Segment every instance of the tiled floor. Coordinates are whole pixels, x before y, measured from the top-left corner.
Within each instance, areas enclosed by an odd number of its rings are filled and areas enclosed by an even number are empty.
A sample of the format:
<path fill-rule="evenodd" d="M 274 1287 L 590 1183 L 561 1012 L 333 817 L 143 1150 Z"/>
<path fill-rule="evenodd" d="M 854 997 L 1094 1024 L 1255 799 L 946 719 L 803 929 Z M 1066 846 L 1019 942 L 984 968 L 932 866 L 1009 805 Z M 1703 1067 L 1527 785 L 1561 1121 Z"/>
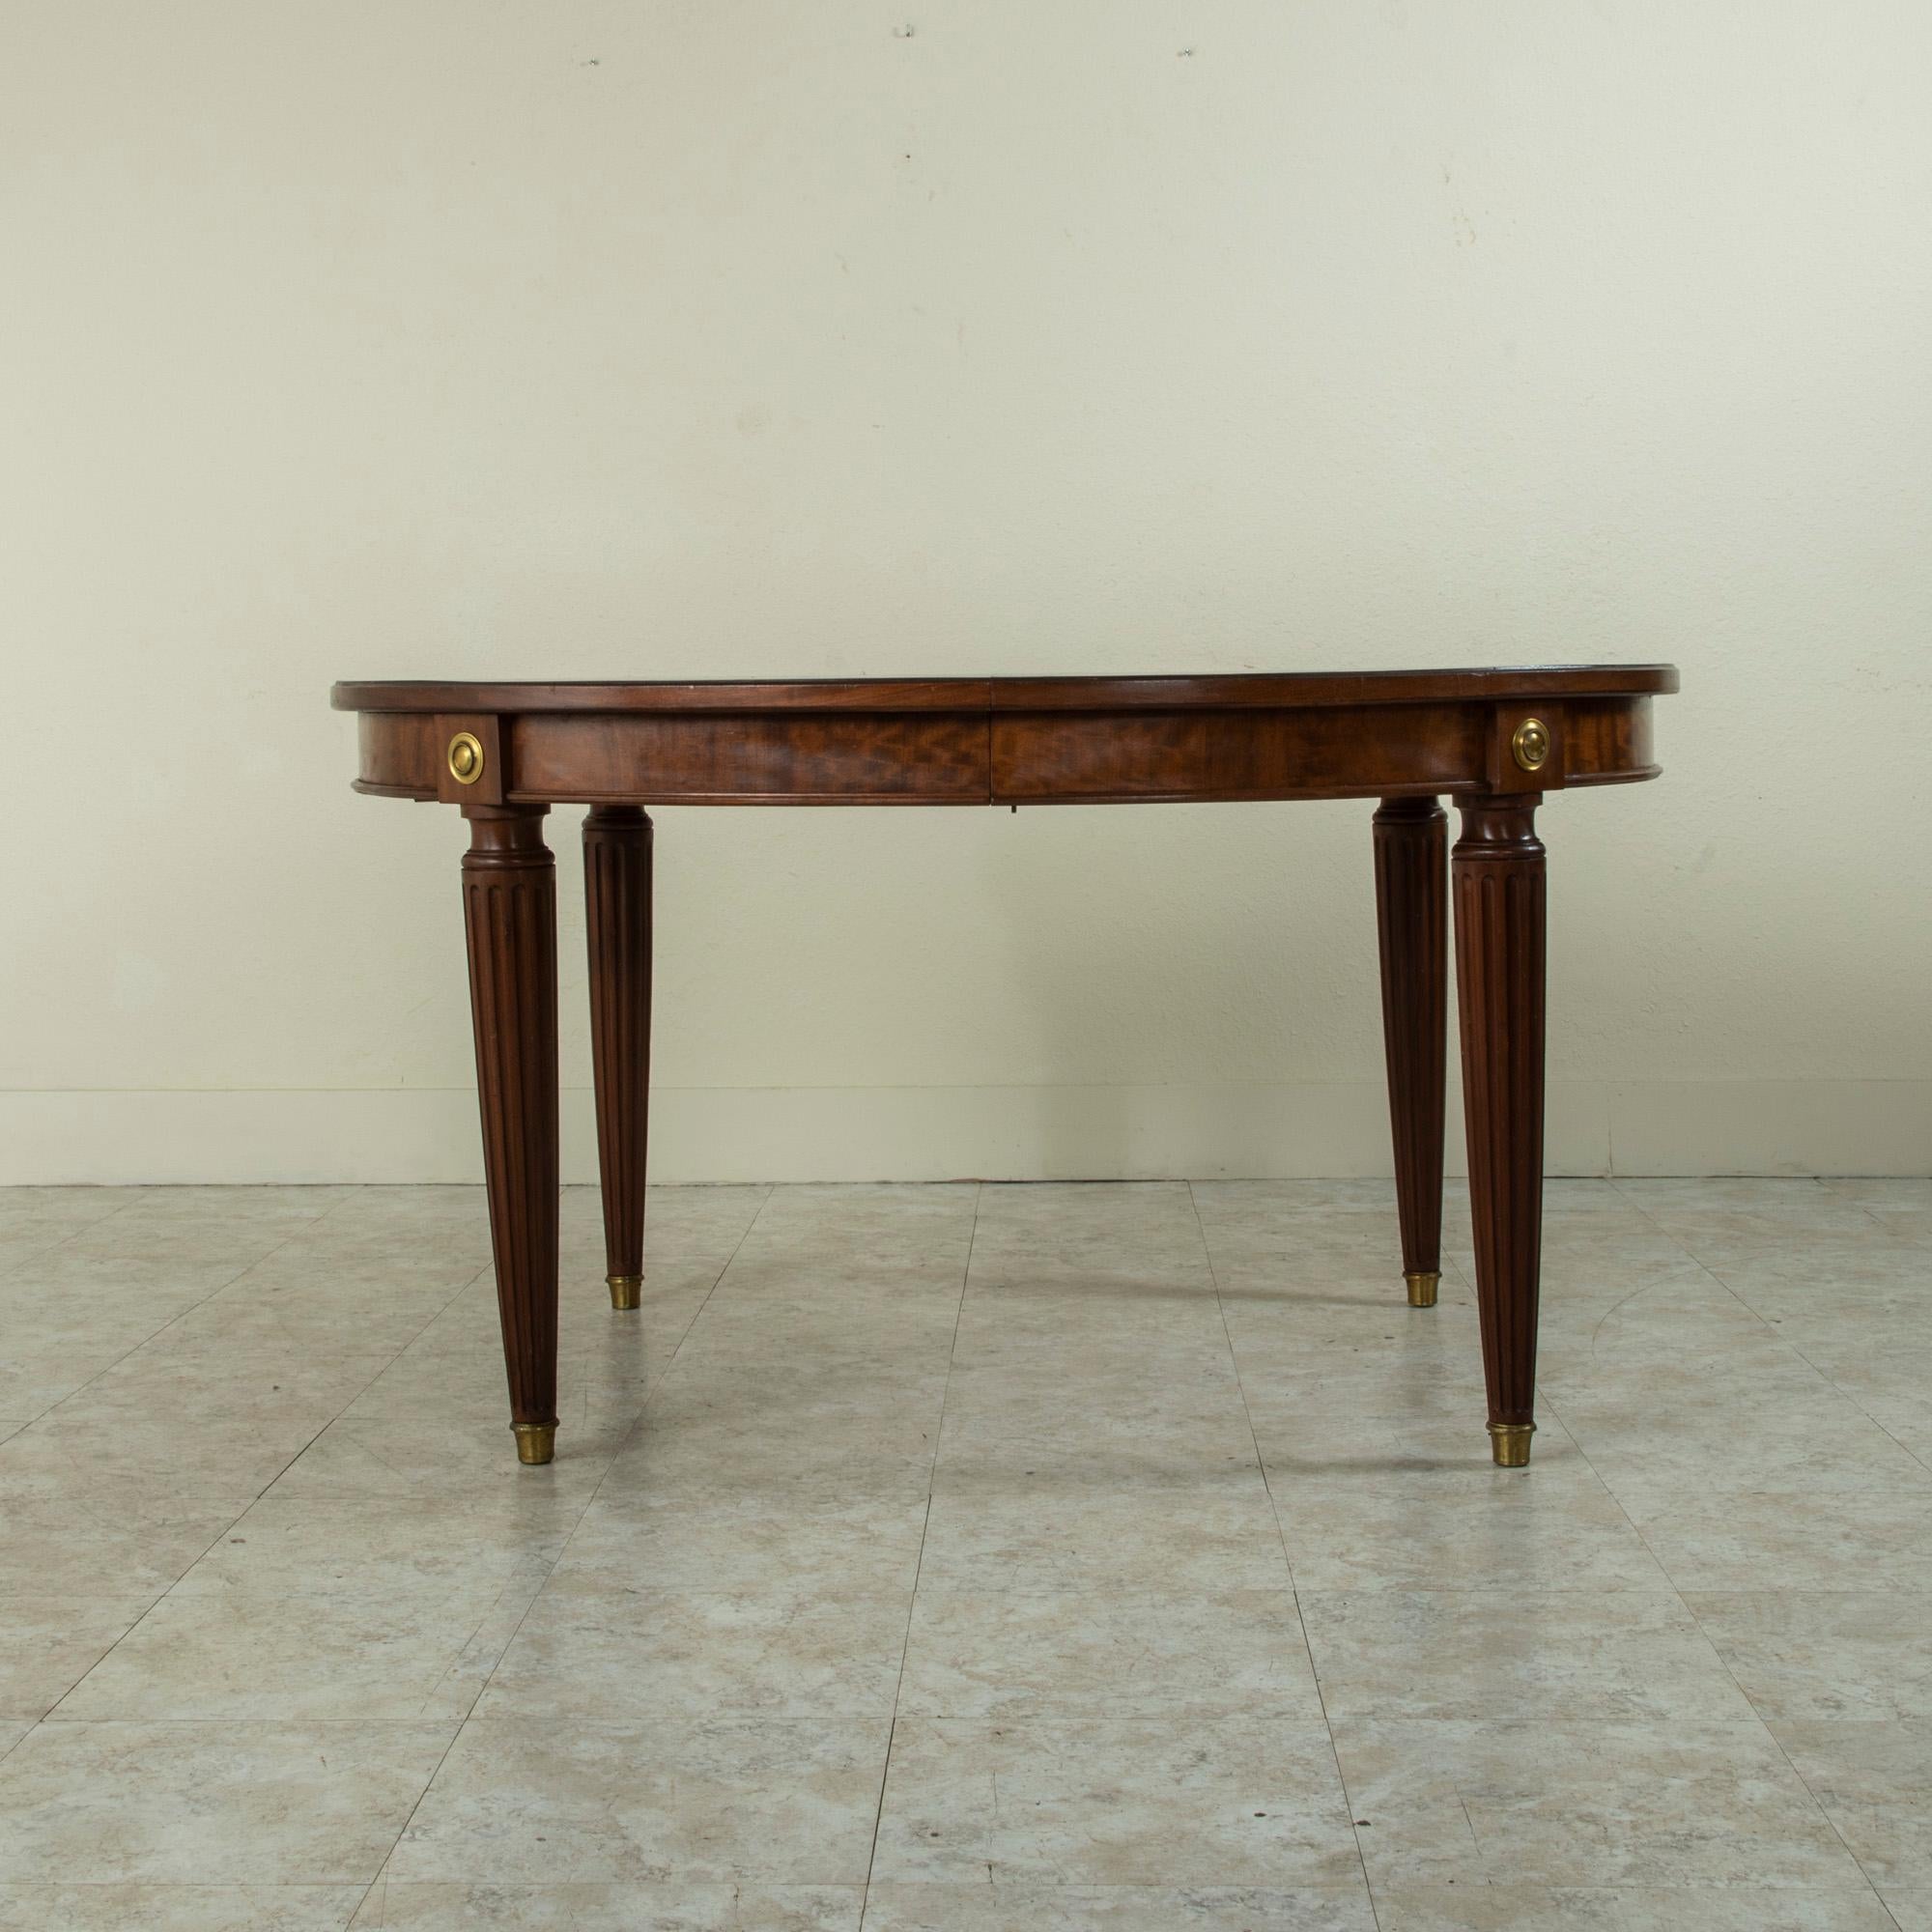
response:
<path fill-rule="evenodd" d="M 1932 1899 L 1932 1182 L 1552 1182 L 1536 1461 L 1526 1474 L 1490 1467 L 1463 1205 L 1452 1189 L 1451 1257 L 1435 1312 L 1404 1306 L 1388 1187 L 1368 1182 L 661 1190 L 653 1199 L 644 1311 L 608 1311 L 593 1193 L 567 1194 L 560 1454 L 542 1471 L 513 1463 L 479 1195 L 464 1189 L 87 1190 L 0 1193 L 0 1928 L 270 1932 L 475 1926 L 820 1932 L 1929 1932 Z"/>

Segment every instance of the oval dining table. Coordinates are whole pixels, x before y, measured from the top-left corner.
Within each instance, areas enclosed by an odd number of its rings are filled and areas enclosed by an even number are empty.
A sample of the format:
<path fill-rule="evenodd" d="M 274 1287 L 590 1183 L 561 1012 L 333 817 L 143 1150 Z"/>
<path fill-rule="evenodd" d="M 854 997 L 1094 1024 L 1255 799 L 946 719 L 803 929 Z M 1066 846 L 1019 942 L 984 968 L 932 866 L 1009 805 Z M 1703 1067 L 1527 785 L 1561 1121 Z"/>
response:
<path fill-rule="evenodd" d="M 515 1443 L 523 1463 L 545 1464 L 554 1455 L 559 1171 L 554 863 L 542 833 L 553 805 L 582 804 L 591 1035 L 609 1292 L 618 1310 L 639 1308 L 643 1268 L 652 931 L 652 805 L 1027 806 L 1372 799 L 1379 968 L 1403 1274 L 1411 1307 L 1435 1305 L 1440 1269 L 1449 901 L 1453 902 L 1475 1270 L 1492 1460 L 1504 1468 L 1527 1465 L 1533 1427 L 1542 1210 L 1546 978 L 1546 853 L 1534 818 L 1545 792 L 1655 778 L 1650 700 L 1679 689 L 1674 667 L 1634 665 L 1319 673 L 614 683 L 346 681 L 333 686 L 332 705 L 358 714 L 358 792 L 456 806 L 469 825 L 462 876 L 489 1215 Z M 1449 849 L 1444 797 L 1459 809 L 1461 835 Z"/>

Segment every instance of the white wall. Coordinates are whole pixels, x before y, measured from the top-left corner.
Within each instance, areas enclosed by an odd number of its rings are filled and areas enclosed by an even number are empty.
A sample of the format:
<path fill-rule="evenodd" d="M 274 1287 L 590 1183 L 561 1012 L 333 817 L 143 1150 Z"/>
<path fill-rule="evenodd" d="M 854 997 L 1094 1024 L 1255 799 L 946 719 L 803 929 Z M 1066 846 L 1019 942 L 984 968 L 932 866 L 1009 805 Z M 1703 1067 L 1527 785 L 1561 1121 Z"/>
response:
<path fill-rule="evenodd" d="M 1660 705 L 1662 782 L 1551 802 L 1552 1167 L 1571 1172 L 1932 1168 L 1932 10 L 1888 0 L 945 0 L 618 4 L 120 4 L 7 0 L 0 79 L 0 605 L 9 832 L 0 980 L 0 1179 L 429 1177 L 476 1171 L 453 813 L 350 794 L 352 724 L 325 708 L 335 676 L 662 676 L 1219 669 L 1671 658 L 1687 689 Z M 1385 1167 L 1366 805 L 985 812 L 662 812 L 655 1171 L 659 1177 L 1353 1171 Z M 590 1173 L 575 814 L 562 814 L 568 1166 Z"/>

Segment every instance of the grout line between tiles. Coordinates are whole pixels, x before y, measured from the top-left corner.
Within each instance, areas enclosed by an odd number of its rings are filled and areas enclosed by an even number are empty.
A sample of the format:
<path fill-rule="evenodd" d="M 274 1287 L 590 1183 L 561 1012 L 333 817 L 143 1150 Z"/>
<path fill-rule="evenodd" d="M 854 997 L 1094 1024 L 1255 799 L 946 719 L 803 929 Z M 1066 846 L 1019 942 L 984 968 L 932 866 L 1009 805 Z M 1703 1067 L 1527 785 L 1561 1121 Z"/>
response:
<path fill-rule="evenodd" d="M 1695 1609 L 1657 1554 L 1640 1525 L 1625 1511 L 1625 1517 L 1669 1581 L 1670 1587 L 1722 1669 L 1751 1712 L 1752 1716 L 1789 1769 L 1869 1888 L 1883 1910 L 1889 1912 L 1869 1873 L 1777 1736 L 1776 1731 L 1738 1678 L 1722 1652 L 1705 1628 Z M 1578 1452 L 1587 1463 L 1590 1460 L 1579 1442 Z"/>
<path fill-rule="evenodd" d="M 1786 1341 L 1785 1345 L 1835 1392 L 1890 1439 L 1902 1452 L 1932 1472 L 1932 1463 L 1909 1443 L 1903 1440 L 1855 1394 L 1845 1388 L 1810 1358 L 1800 1345 Z"/>
<path fill-rule="evenodd" d="M 869 1910 L 869 1894 L 896 1727 L 898 1704 L 902 1689 L 932 1504 L 933 1482 L 942 1446 L 946 1407 L 952 1382 L 957 1339 L 969 1288 L 972 1259 L 984 1189 L 982 1181 L 976 1185 L 973 1222 L 964 1264 L 938 1419 L 935 1424 L 933 1454 L 928 1471 L 926 1505 L 922 1526 L 922 1534 L 908 1604 L 905 1634 L 882 1765 L 880 1788 L 866 1876 L 862 1889 L 859 1932 L 864 1932 L 864 1923 Z"/>
<path fill-rule="evenodd" d="M 1662 1238 L 1672 1245 L 1752 1317 L 1772 1339 L 1808 1368 L 1820 1380 L 1890 1439 L 1901 1451 L 1920 1465 L 1932 1469 L 1926 1459 L 1896 1435 L 1880 1418 L 1872 1414 L 1862 1402 L 1810 1359 L 1799 1345 L 1789 1340 L 1727 1280 L 1662 1224 L 1638 1202 L 1625 1193 L 1624 1197 Z M 1831 1196 L 1820 1181 L 1821 1196 Z M 1885 1224 L 1870 1216 L 1883 1232 Z"/>
<path fill-rule="evenodd" d="M 1593 1463 L 1581 1439 L 1565 1425 L 1565 1430 L 1577 1447 L 1578 1455 L 1616 1503 L 1617 1507 L 1650 1555 L 1719 1664 L 1741 1696 L 1756 1721 L 1800 1784 L 1871 1890 L 1881 1909 L 1890 1914 L 1868 1872 L 1778 1738 L 1774 1728 L 1742 1684 L 1683 1590 L 1651 1543 L 1641 1523 L 1634 1519 Z M 1686 1245 L 1660 1226 L 1639 1204 L 1632 1203 L 1661 1236 L 1675 1246 L 1735 1297 L 1736 1293 L 1692 1254 Z M 1769 1328 L 1755 1309 L 1748 1309 L 1753 1317 Z M 1736 1297 L 1742 1306 L 1748 1307 L 1741 1297 Z"/>
<path fill-rule="evenodd" d="M 766 1184 L 757 1206 L 672 1348 L 656 1377 L 648 1380 L 643 1392 L 639 1415 L 612 1452 L 609 1463 L 591 1493 L 589 1501 L 594 1502 L 600 1494 L 616 1462 L 645 1420 L 643 1413 L 668 1378 L 677 1358 L 777 1190 L 774 1184 Z"/>
<path fill-rule="evenodd" d="M 465 1713 L 456 1722 L 447 1745 L 431 1771 L 387 1852 L 384 1856 L 371 1885 L 384 1884 L 386 1892 L 388 1867 L 416 1814 L 484 1694 L 535 1606 L 549 1579 L 563 1559 L 570 1543 L 601 1492 L 631 1435 L 641 1423 L 641 1417 L 611 1455 L 604 1471 L 578 1512 L 571 1528 L 519 1617 L 515 1628 L 507 1635 L 496 1662 L 482 1679 Z M 769 1185 L 705 1295 L 684 1330 L 666 1364 L 664 1375 L 668 1375 L 671 1364 L 702 1310 L 716 1291 L 770 1200 L 773 1190 Z M 645 1391 L 646 1406 L 651 1389 Z"/>
<path fill-rule="evenodd" d="M 1617 1503 L 1617 1510 L 1634 1531 L 1653 1560 L 1657 1562 L 1668 1590 L 1679 1597 L 1680 1603 L 1690 1615 L 1693 1625 L 1716 1654 L 1731 1682 L 1746 1698 L 1756 1720 L 1763 1727 L 1776 1747 L 1780 1760 L 1786 1762 L 1801 1788 L 1804 1790 L 1816 1812 L 1825 1816 L 1828 1823 L 1831 1823 L 1835 1842 L 1840 1842 L 1855 1868 L 1859 1869 L 1863 1883 L 1878 1901 L 1889 1922 L 1896 1922 L 1889 1908 L 1886 1907 L 1883 1895 L 1831 1815 L 1825 1808 L 1788 1750 L 1783 1747 L 1776 1730 L 1772 1728 L 1773 1721 L 1759 1714 L 1738 1681 L 1737 1672 L 1718 1649 L 1686 1596 L 1684 1590 L 1657 1557 L 1643 1527 L 1634 1520 L 1630 1510 L 1609 1487 L 1605 1483 L 1596 1463 L 1593 1463 L 1581 1440 L 1568 1428 L 1559 1414 L 1559 1405 L 1548 1404 L 1548 1420 L 1555 1422 L 1576 1442 L 1583 1465 L 1589 1469 L 1593 1477 Z M 1189 1185 L 1191 1207 L 1207 1258 L 1217 1304 L 1218 1315 L 1224 1333 L 1224 1341 L 1230 1352 L 1236 1379 L 1265 1492 L 1276 1524 L 1278 1541 L 1288 1569 L 1288 1580 L 1304 1634 L 1304 1644 L 1311 1662 L 1311 1670 L 1315 1669 L 1309 1634 L 1306 1627 L 1305 1620 L 1300 1617 L 1300 1606 L 1289 1547 L 1286 1540 L 1285 1519 L 1281 1515 L 1281 1510 L 1277 1500 L 1272 1495 L 1271 1477 L 1265 1463 L 1263 1459 L 1251 1408 L 1245 1396 L 1244 1384 L 1232 1336 L 1232 1315 L 1220 1289 L 1210 1245 L 1205 1233 L 1205 1218 L 1202 1210 L 1199 1208 L 1198 1199 L 1196 1198 L 1193 1187 Z M 912 1587 L 912 1600 L 907 1610 L 906 1634 L 899 1667 L 899 1686 L 902 1688 L 903 1678 L 907 1673 L 909 1661 L 909 1639 L 916 1616 L 917 1597 L 923 1572 L 923 1554 L 928 1533 L 934 1488 L 936 1482 L 936 1466 L 944 1452 L 943 1427 L 947 1412 L 948 1393 L 953 1376 L 957 1338 L 963 1332 L 963 1310 L 965 1301 L 970 1293 L 970 1269 L 975 1253 L 975 1241 L 977 1236 L 977 1228 L 982 1201 L 983 1187 L 977 1192 L 973 1218 L 973 1227 L 956 1307 L 954 1323 L 947 1372 L 945 1390 L 942 1394 L 939 1424 L 936 1430 L 930 1465 L 925 1516 Z M 390 1883 L 386 1868 L 437 1777 L 454 1744 L 460 1737 L 477 1699 L 496 1674 L 495 1664 L 489 1672 L 484 1673 L 475 1696 L 470 1701 L 463 1716 L 456 1718 L 449 1741 L 437 1764 L 419 1790 L 415 1804 L 412 1806 L 409 1818 L 405 1819 L 402 1830 L 371 1880 L 362 1889 L 359 1902 L 355 1910 L 367 1916 L 373 1913 L 374 1918 L 365 1917 L 362 1918 L 361 1923 L 380 1924 L 385 1922 L 385 1905 L 386 1905 L 386 1887 Z M 1813 1374 L 1857 1408 L 1862 1409 L 1862 1405 L 1858 1403 L 1857 1398 L 1838 1386 L 1809 1359 L 1794 1343 L 1786 1340 L 1779 1331 L 1761 1314 L 1745 1299 L 1745 1295 L 1731 1286 L 1718 1271 L 1691 1254 L 1684 1242 L 1661 1228 L 1647 1210 L 1639 1203 L 1632 1202 L 1643 1222 L 1661 1236 L 1673 1254 L 1683 1254 L 1698 1269 L 1721 1288 L 1732 1300 L 1738 1302 L 1764 1329 L 1782 1343 L 1790 1354 L 1803 1361 Z M 667 1357 L 662 1368 L 659 1370 L 657 1377 L 643 1386 L 646 1393 L 639 1393 L 640 1406 L 663 1386 L 664 1378 L 676 1359 L 681 1358 L 681 1349 L 689 1343 L 700 1316 L 707 1309 L 709 1302 L 723 1286 L 729 1297 L 730 1292 L 725 1280 L 743 1246 L 748 1240 L 750 1234 L 759 1222 L 762 1212 L 765 1211 L 778 1190 L 767 1187 L 723 1266 L 715 1276 L 681 1331 Z M 302 1238 L 309 1232 L 349 1205 L 349 1197 L 333 1206 L 303 1225 L 301 1229 L 298 1230 L 228 1280 L 210 1292 L 209 1296 L 182 1311 L 156 1330 L 154 1337 L 146 1338 L 147 1340 L 154 1340 L 196 1308 L 206 1305 L 206 1302 L 230 1289 L 261 1265 L 270 1258 L 285 1249 L 290 1243 Z M 869 1902 L 868 1902 L 868 1889 L 882 1831 L 882 1818 L 892 1757 L 895 1744 L 896 1710 L 899 1708 L 899 1690 L 895 1689 L 892 1720 L 886 1742 L 885 1761 L 877 1805 L 870 1860 L 864 1886 L 855 1888 L 861 1890 L 860 1924 L 866 1923 L 868 1919 Z M 578 1514 L 574 1527 L 566 1534 L 561 1543 L 558 1545 L 558 1554 L 554 1558 L 545 1573 L 548 1576 L 561 1559 L 589 1507 L 603 1492 L 616 1463 L 616 1455 L 618 1453 L 615 1449 L 607 1457 L 605 1465 L 588 1496 L 584 1506 Z M 232 1532 L 234 1524 L 232 1523 L 197 1557 L 181 1571 L 181 1575 L 156 1599 L 159 1603 L 218 1545 L 222 1537 Z M 1319 1677 L 1315 1680 L 1325 1724 L 1331 1741 L 1331 1752 L 1334 1754 L 1339 1779 L 1342 1767 Z M 59 1721 L 72 1730 L 96 1721 L 105 1724 L 129 1721 L 122 1719 L 88 1719 L 62 1717 Z M 522 1616 L 517 1621 L 517 1631 L 522 1630 L 539 1595 L 545 1587 L 545 1583 L 541 1580 L 534 1586 Z M 100 1228 L 137 1204 L 131 1200 L 87 1227 Z M 487 1268 L 480 1268 L 464 1288 L 454 1291 L 449 1301 L 442 1305 L 445 1312 L 451 1305 L 453 1305 L 480 1276 Z M 1364 1842 L 1358 1830 L 1356 1841 L 1364 1883 L 1369 1883 L 1364 1850 Z M 263 1496 L 271 1492 L 293 1463 L 293 1459 L 290 1464 L 285 1466 L 260 1492 Z M 14 1742 L 5 1751 L 0 1751 L 0 1760 L 10 1755 L 25 1739 L 32 1734 L 32 1726 Z M 1379 1928 L 1378 1905 L 1371 1884 L 1368 1895 L 1371 1908 Z M 259 1495 L 251 1500 L 235 1520 L 238 1523 L 261 1498 Z M 497 1663 L 511 1642 L 515 1640 L 516 1632 L 504 1640 L 504 1644 L 497 1654 Z M 629 1441 L 635 1436 L 639 1423 L 634 1419 L 623 1440 Z M 340 1720 L 344 1724 L 366 1724 L 380 1720 L 346 1719 Z M 1352 1820 L 1352 1803 L 1350 1801 L 1346 1779 L 1342 1781 L 1342 1794 L 1346 1802 L 1350 1802 L 1350 1818 Z M 233 1720 L 227 1719 L 211 1719 L 202 1720 L 210 1724 L 226 1724 Z M 129 1633 L 147 1617 L 155 1606 L 151 1605 L 134 1625 L 129 1627 Z M 89 1672 L 83 1672 L 76 1684 L 97 1668 L 101 1660 L 89 1666 Z M 66 1239 L 77 1239 L 80 1234 L 88 1232 L 87 1228 L 79 1229 Z M 1454 1264 L 1458 1278 L 1467 1279 L 1460 1264 Z M 396 1353 L 398 1359 L 413 1343 L 407 1343 Z M 169 1719 L 170 1723 L 191 1723 L 193 1719 Z M 146 1346 L 146 1340 L 128 1351 L 129 1355 Z M 423 1325 L 426 1330 L 430 1325 L 433 1325 L 434 1321 L 438 1319 L 435 1315 Z M 71 1693 L 72 1686 L 63 1694 L 63 1700 Z M 327 1719 L 311 1719 L 306 1721 L 327 1723 Z M 508 1593 L 508 1586 L 505 1587 L 505 1593 L 499 1593 L 498 1602 Z M 1864 1238 L 1863 1234 L 1861 1232 L 1855 1236 L 1861 1241 Z M 124 1632 L 118 1642 L 124 1640 L 128 1632 Z M 1912 1487 L 1910 1479 L 1905 1479 L 1909 1491 Z M 1866 1894 L 1847 1893 L 1847 1896 L 1862 1896 Z M 1606 1455 L 1600 1443 L 1600 1456 Z M 404 1722 L 421 1721 L 419 1719 L 404 1719 Z M 1614 1453 L 1607 1456 L 1615 1463 Z M 454 1704 L 452 1703 L 450 1716 L 454 1716 Z M 127 1355 L 116 1359 L 125 1362 Z M 1875 1438 L 1870 1447 L 1875 1451 Z M 99 1374 L 108 1374 L 108 1370 L 104 1369 Z M 992 1238 L 992 1231 L 989 1230 L 989 1239 Z M 1883 1432 L 1889 1436 L 1890 1431 Z M 356 1398 L 351 1397 L 350 1400 L 353 1403 Z M 90 1382 L 99 1378 L 91 1378 Z M 621 1411 L 618 1420 L 621 1426 Z M 1876 1423 L 1878 1418 L 1869 1418 Z M 1845 1875 L 1845 1880 L 1848 1882 L 1848 1874 Z"/>
<path fill-rule="evenodd" d="M 96 1229 L 103 1227 L 133 1208 L 141 1190 L 130 1190 L 130 1198 L 122 1202 L 97 1220 L 80 1224 L 46 1247 L 19 1255 L 0 1269 L 0 1281 L 23 1269 L 31 1263 L 53 1253 Z"/>
<path fill-rule="evenodd" d="M 224 1540 L 259 1500 L 258 1495 L 219 1528 L 204 1548 L 155 1598 L 110 1645 L 82 1671 L 37 1721 L 42 1724 L 56 1719 L 65 1724 L 72 1724 L 75 1719 L 60 1717 L 61 1707 L 120 1647 L 172 1593 L 182 1580 Z M 96 1721 L 121 1721 L 116 1719 Z"/>
<path fill-rule="evenodd" d="M 456 1304 L 489 1269 L 492 1264 L 484 1264 L 425 1320 L 419 1327 L 376 1372 L 315 1434 L 283 1466 L 253 1501 L 258 1503 L 269 1496 L 321 1436 L 341 1420 L 355 1404 Z M 378 1454 L 375 1460 L 384 1462 Z"/>
<path fill-rule="evenodd" d="M 202 1561 L 236 1529 L 270 1493 L 287 1471 L 393 1363 L 404 1350 L 399 1349 L 397 1354 L 376 1371 L 374 1375 L 293 1454 L 271 1481 L 245 1504 L 243 1508 L 222 1527 L 204 1548 L 167 1585 L 120 1634 L 108 1648 L 82 1672 L 40 1720 L 43 1722 L 58 1716 L 61 1707 L 120 1647 L 165 1602 Z M 74 1722 L 73 1719 L 63 1719 L 62 1722 Z"/>
<path fill-rule="evenodd" d="M 159 1605 L 170 1598 L 174 1590 L 235 1528 L 255 1507 L 287 1470 L 339 1416 L 350 1406 L 380 1377 L 396 1357 L 392 1356 L 380 1367 L 366 1383 L 346 1401 L 283 1465 L 274 1478 L 252 1497 L 242 1509 L 221 1527 L 198 1554 L 179 1572 L 141 1612 L 115 1639 L 61 1694 L 38 1721 L 44 1722 L 57 1717 L 62 1706 L 101 1664 L 105 1662 L 133 1633 L 151 1616 Z M 185 1316 L 246 1277 L 264 1263 L 298 1237 L 298 1234 L 293 1233 L 282 1241 L 277 1243 L 228 1280 L 211 1291 L 209 1294 L 187 1308 L 179 1311 L 177 1315 L 121 1357 L 117 1358 L 116 1363 L 108 1365 L 87 1383 L 81 1384 L 82 1388 L 90 1386 L 93 1381 L 111 1372 L 112 1368 L 146 1347 Z M 339 1202 L 307 1224 L 311 1228 L 319 1224 L 347 1203 Z M 63 1400 L 63 1404 L 80 1393 L 81 1389 L 77 1388 Z M 57 1404 L 45 1413 L 51 1413 L 63 1405 Z M 102 1222 L 115 1218 L 110 1215 L 102 1217 Z M 63 1722 L 73 1722 L 72 1719 L 64 1719 Z M 125 1211 L 128 1203 L 116 1212 Z M 397 1350 L 397 1357 L 404 1350 Z M 460 1294 L 463 1291 L 459 1289 L 455 1293 Z M 362 1190 L 358 1188 L 355 1192 L 359 1194 Z"/>
<path fill-rule="evenodd" d="M 26 1428 L 31 1429 L 51 1415 L 182 1321 L 234 1286 L 299 1236 L 293 1233 L 241 1267 L 233 1274 L 210 1288 L 207 1293 L 180 1309 L 166 1321 L 138 1340 L 28 1422 Z M 134 1205 L 130 1202 L 67 1238 L 71 1239 L 116 1218 Z M 332 1208 L 317 1216 L 310 1227 L 327 1218 Z"/>
<path fill-rule="evenodd" d="M 1353 1806 L 1326 1705 L 1300 1605 L 1293 1569 L 1266 1464 L 1256 1431 L 1219 1284 L 1218 1275 L 1192 1181 L 1187 1183 L 1190 1204 L 1213 1290 L 1238 1394 L 1280 1544 L 1291 1596 L 1303 1637 L 1313 1681 L 1334 1762 L 1373 1918 L 1379 1932 L 1380 1918 L 1358 1828 L 1353 1819 Z"/>

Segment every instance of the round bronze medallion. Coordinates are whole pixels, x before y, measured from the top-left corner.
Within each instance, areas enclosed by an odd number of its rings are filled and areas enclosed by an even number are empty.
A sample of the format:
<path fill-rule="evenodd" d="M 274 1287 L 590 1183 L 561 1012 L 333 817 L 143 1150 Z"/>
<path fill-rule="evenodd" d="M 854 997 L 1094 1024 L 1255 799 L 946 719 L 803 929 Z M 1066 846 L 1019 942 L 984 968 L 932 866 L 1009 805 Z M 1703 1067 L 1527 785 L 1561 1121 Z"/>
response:
<path fill-rule="evenodd" d="M 1513 735 L 1511 747 L 1516 762 L 1526 772 L 1534 772 L 1542 768 L 1548 758 L 1551 747 L 1550 735 L 1547 726 L 1540 719 L 1530 718 L 1520 723 Z"/>
<path fill-rule="evenodd" d="M 454 734 L 447 747 L 447 765 L 452 776 L 460 784 L 475 783 L 482 774 L 485 760 L 483 747 L 475 734 L 466 731 Z"/>

